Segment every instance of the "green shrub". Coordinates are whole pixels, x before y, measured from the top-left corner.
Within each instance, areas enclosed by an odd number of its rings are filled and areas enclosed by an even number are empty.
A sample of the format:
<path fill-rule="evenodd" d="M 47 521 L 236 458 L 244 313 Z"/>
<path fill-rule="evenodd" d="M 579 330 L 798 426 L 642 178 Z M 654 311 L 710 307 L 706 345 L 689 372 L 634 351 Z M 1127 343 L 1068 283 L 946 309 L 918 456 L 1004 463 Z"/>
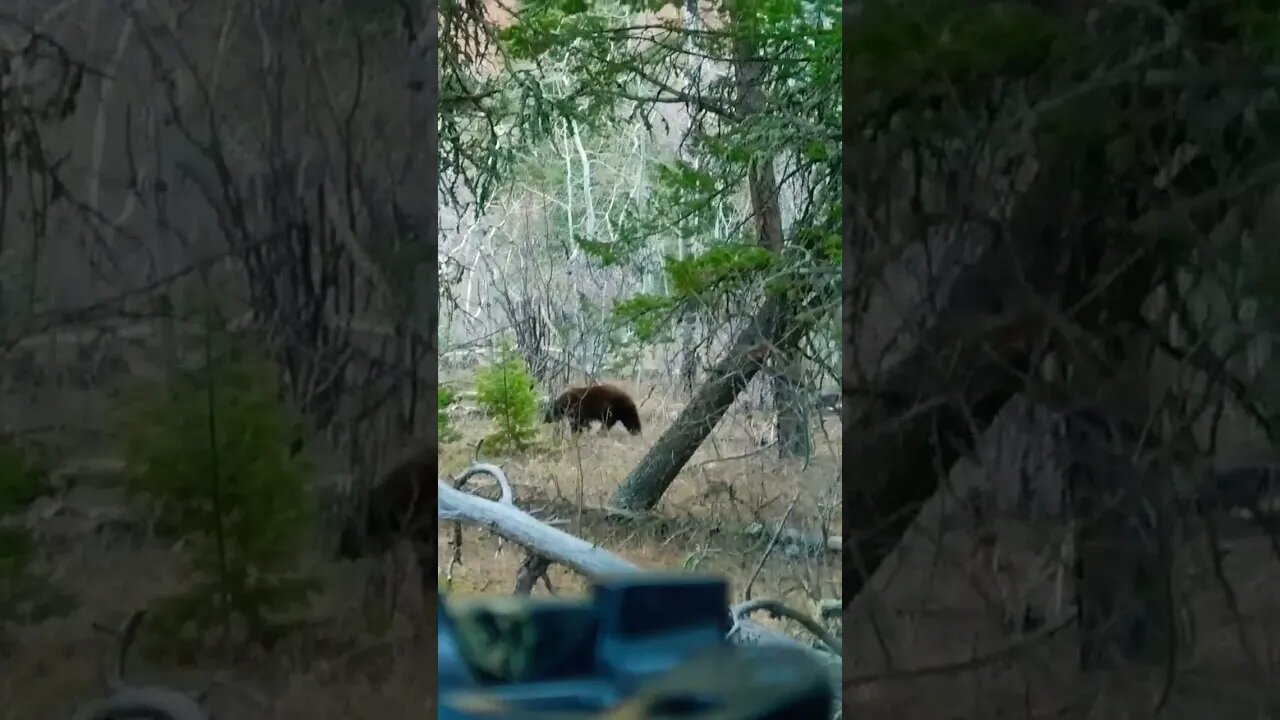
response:
<path fill-rule="evenodd" d="M 34 543 L 30 534 L 25 528 L 4 526 L 0 526 L 0 622 L 12 619 L 31 582 L 30 568 L 34 555 Z"/>
<path fill-rule="evenodd" d="M 0 518 L 24 509 L 49 490 L 48 481 L 52 469 L 46 454 L 36 448 L 12 442 L 0 442 Z"/>
<path fill-rule="evenodd" d="M 485 439 L 486 444 L 496 449 L 522 450 L 530 446 L 536 434 L 535 423 L 538 408 L 534 382 L 523 360 L 507 342 L 499 347 L 497 360 L 492 366 L 478 370 L 475 379 L 479 403 L 497 423 L 498 428 Z"/>
<path fill-rule="evenodd" d="M 438 443 L 442 444 L 456 441 L 461 436 L 452 425 L 450 419 L 446 413 L 447 409 L 455 403 L 457 398 L 456 392 L 450 387 L 441 385 L 438 391 Z"/>
<path fill-rule="evenodd" d="M 151 612 L 143 632 L 157 641 L 145 643 L 152 654 L 171 652 L 189 658 L 209 641 L 212 630 L 220 630 L 224 641 L 242 641 L 268 646 L 286 626 L 288 614 L 307 608 L 317 583 L 298 569 L 300 557 L 314 523 L 316 510 L 308 483 L 312 470 L 304 452 L 290 453 L 290 444 L 304 432 L 301 418 L 281 402 L 273 365 L 243 351 L 214 364 L 213 370 L 184 373 L 121 407 L 118 437 L 126 464 L 126 488 L 130 496 L 144 501 L 178 537 L 191 577 L 184 589 L 160 600 Z"/>
<path fill-rule="evenodd" d="M 36 554 L 36 544 L 29 530 L 19 525 L 0 525 L 0 624 L 22 618 L 34 620 L 65 614 L 72 609 L 69 596 L 57 590 L 46 576 L 31 570 Z M 25 510 L 39 497 L 50 492 L 49 479 L 52 469 L 48 455 L 37 447 L 11 442 L 0 442 L 0 521 Z"/>

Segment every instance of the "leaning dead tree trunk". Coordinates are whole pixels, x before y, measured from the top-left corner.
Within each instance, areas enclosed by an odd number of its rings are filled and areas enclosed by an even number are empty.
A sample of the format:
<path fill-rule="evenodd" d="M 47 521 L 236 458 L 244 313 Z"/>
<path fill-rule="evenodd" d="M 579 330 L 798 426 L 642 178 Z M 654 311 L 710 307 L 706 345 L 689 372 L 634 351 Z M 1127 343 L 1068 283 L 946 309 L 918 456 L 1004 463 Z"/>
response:
<path fill-rule="evenodd" d="M 760 370 L 770 354 L 769 340 L 778 324 L 779 303 L 770 299 L 739 335 L 727 356 L 712 370 L 710 379 L 702 385 L 682 412 L 628 476 L 613 496 L 612 506 L 625 511 L 646 511 L 655 506 L 669 486 L 737 397 Z"/>
<path fill-rule="evenodd" d="M 998 239 L 979 262 L 965 271 L 955 284 L 950 303 L 913 353 L 888 371 L 870 388 L 845 387 L 845 464 L 857 471 L 847 484 L 844 520 L 844 603 L 846 608 L 894 549 L 957 460 L 974 446 L 976 435 L 986 429 L 1010 399 L 1023 389 L 1025 374 L 1031 366 L 1035 328 L 1044 324 L 1029 297 L 1020 297 L 1025 288 L 1043 288 L 1062 265 L 1062 256 L 1049 250 L 1068 246 L 1066 242 L 1050 236 L 1067 218 L 1070 174 L 1064 165 L 1050 163 L 1043 166 L 1015 209 L 1004 243 Z M 1019 267 L 1019 257 L 1036 265 Z M 846 326 L 853 321 L 846 307 Z M 1038 247 L 1035 252 L 1020 252 L 1029 247 Z"/>

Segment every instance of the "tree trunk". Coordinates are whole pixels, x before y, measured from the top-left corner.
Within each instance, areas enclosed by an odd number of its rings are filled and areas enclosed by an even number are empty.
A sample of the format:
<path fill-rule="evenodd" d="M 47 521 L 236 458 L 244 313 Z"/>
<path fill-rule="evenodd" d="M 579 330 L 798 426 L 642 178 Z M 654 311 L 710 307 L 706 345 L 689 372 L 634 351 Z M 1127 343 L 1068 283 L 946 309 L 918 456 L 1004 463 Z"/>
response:
<path fill-rule="evenodd" d="M 799 342 L 790 307 L 784 306 L 773 338 L 775 345 L 771 368 L 778 449 L 781 457 L 808 456 L 810 441 L 803 399 L 797 391 L 803 371 L 803 360 L 798 351 Z M 756 157 L 748 170 L 748 185 L 752 212 L 756 223 L 756 231 L 759 244 L 780 256 L 784 245 L 778 186 L 772 156 Z M 738 34 L 735 38 L 735 66 L 739 105 L 744 116 L 760 113 L 765 103 L 760 85 L 766 64 L 749 36 Z"/>
<path fill-rule="evenodd" d="M 1093 362 L 1079 361 L 1074 375 L 1100 377 L 1099 364 L 1105 367 L 1110 378 L 1095 387 L 1077 381 L 1074 393 L 1097 399 L 1065 413 L 1066 484 L 1074 529 L 1076 599 L 1080 632 L 1079 663 L 1083 671 L 1115 669 L 1118 661 L 1147 663 L 1174 662 L 1182 636 L 1179 625 L 1182 616 L 1181 568 L 1182 528 L 1175 470 L 1192 462 L 1198 444 L 1178 414 L 1165 420 L 1153 416 L 1149 397 L 1155 348 L 1147 337 L 1116 333 L 1100 346 L 1103 352 Z"/>
<path fill-rule="evenodd" d="M 693 396 L 697 381 L 697 325 L 692 317 L 685 317 L 681 322 L 681 358 L 680 375 L 682 388 L 687 398 Z M 682 21 L 687 38 L 691 41 L 700 31 L 700 20 L 697 0 L 684 0 L 682 12 Z M 687 57 L 686 78 L 686 91 L 698 88 L 703 60 L 699 52 L 690 52 Z M 693 143 L 685 141 L 678 144 L 681 159 L 695 169 L 700 169 L 700 156 L 694 152 Z M 696 90 L 685 107 L 689 122 L 685 129 L 686 134 L 692 130 L 693 120 L 697 116 Z M 691 237 L 681 237 L 679 243 L 679 255 L 682 260 L 697 251 L 692 245 L 695 240 Z"/>
<path fill-rule="evenodd" d="M 692 397 L 697 381 L 697 361 L 695 325 L 691 322 L 686 321 L 682 323 L 681 340 L 681 365 L 680 370 L 681 386 L 686 396 Z"/>
<path fill-rule="evenodd" d="M 811 452 L 811 441 L 808 422 L 809 398 L 804 395 L 799 380 L 803 373 L 803 363 L 799 353 L 793 348 L 789 347 L 784 350 L 780 348 L 773 363 L 774 373 L 774 400 L 777 411 L 776 424 L 779 457 L 808 457 Z"/>
<path fill-rule="evenodd" d="M 1069 461 L 1067 479 L 1075 525 L 1075 563 L 1078 622 L 1081 632 L 1079 662 L 1084 671 L 1112 667 L 1117 660 L 1155 662 L 1173 659 L 1178 640 L 1174 554 L 1178 537 L 1170 477 L 1133 461 L 1140 431 L 1128 422 L 1119 422 L 1114 429 L 1103 414 L 1093 411 L 1078 411 L 1067 416 Z"/>
<path fill-rule="evenodd" d="M 630 511 L 646 511 L 655 506 L 663 494 L 736 398 L 760 370 L 770 354 L 769 340 L 777 326 L 778 302 L 770 298 L 737 338 L 730 352 L 712 371 L 710 379 L 700 387 L 683 411 L 628 476 L 613 496 L 612 504 L 618 508 Z"/>
<path fill-rule="evenodd" d="M 1087 359 L 1102 343 L 1122 348 L 1144 328 L 1143 304 L 1171 268 L 1182 268 L 1227 215 L 1233 169 L 1220 170 L 1219 156 L 1174 175 L 1170 188 L 1153 188 L 1149 179 L 1162 169 L 1141 153 L 1125 159 L 1087 140 L 1078 147 L 1079 177 L 1058 173 L 1061 158 L 1044 158 L 1032 188 L 1020 199 L 1007 233 L 1009 254 L 1041 265 L 1013 275 L 998 246 L 960 276 L 949 302 L 916 350 L 871 389 L 845 387 L 846 425 L 846 462 L 859 473 L 846 487 L 845 610 L 902 537 L 955 461 L 972 450 L 976 437 L 1039 368 L 1032 346 L 1033 324 L 1040 321 L 1059 361 L 1074 374 L 1060 399 L 1067 403 L 1135 391 L 1145 398 L 1149 390 L 1145 376 L 1118 377 L 1111 361 L 1137 353 L 1103 351 L 1104 361 L 1092 364 Z M 1179 641 L 1180 532 L 1170 470 L 1183 446 L 1195 445 L 1174 439 L 1161 449 L 1175 457 L 1137 468 L 1131 458 L 1148 418 L 1129 409 L 1118 412 L 1083 411 L 1069 415 L 1071 463 L 1067 480 L 1076 526 L 1077 590 L 1082 636 L 1080 663 L 1090 670 L 1113 658 L 1173 661 Z M 1161 147 L 1178 147 L 1187 137 L 1186 127 L 1208 122 L 1203 117 L 1170 115 L 1166 95 L 1139 92 L 1117 95 L 1126 117 L 1170 117 L 1107 139 L 1108 147 L 1156 136 Z M 948 328 L 968 322 L 986 326 L 976 340 Z M 1019 285 L 1038 296 L 1032 304 L 1019 295 Z M 846 305 L 845 327 L 853 328 L 853 310 Z M 1069 263 L 1065 271 L 1045 264 L 1060 265 L 1064 249 Z M 1075 375 L 1090 373 L 1095 380 L 1082 382 Z"/>

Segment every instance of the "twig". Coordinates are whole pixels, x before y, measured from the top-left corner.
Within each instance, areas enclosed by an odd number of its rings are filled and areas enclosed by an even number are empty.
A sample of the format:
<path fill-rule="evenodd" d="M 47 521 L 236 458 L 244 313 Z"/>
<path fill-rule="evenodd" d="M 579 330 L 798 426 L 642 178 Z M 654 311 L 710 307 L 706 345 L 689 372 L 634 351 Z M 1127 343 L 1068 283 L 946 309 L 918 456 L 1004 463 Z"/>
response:
<path fill-rule="evenodd" d="M 933 676 L 948 675 L 972 671 L 1001 662 L 1011 660 L 1023 654 L 1036 645 L 1050 638 L 1075 622 L 1077 616 L 1073 614 L 1058 624 L 1030 637 L 989 654 L 974 657 L 966 660 L 920 667 L 850 676 L 843 679 L 842 687 L 846 690 L 854 687 L 888 681 L 901 680 L 910 680 Z"/>
<path fill-rule="evenodd" d="M 533 588 L 539 579 L 543 580 L 549 592 L 555 593 L 551 588 L 547 574 L 551 564 L 549 560 L 531 550 L 526 550 L 527 554 L 517 573 L 514 594 L 518 596 L 530 595 Z"/>
<path fill-rule="evenodd" d="M 746 586 L 744 593 L 745 600 L 750 601 L 753 584 L 762 570 L 764 564 L 771 553 L 781 534 L 786 522 L 799 499 L 800 495 L 798 491 L 794 496 L 771 539 L 752 574 Z"/>
<path fill-rule="evenodd" d="M 134 613 L 119 632 L 114 631 L 97 623 L 93 624 L 94 629 L 119 636 L 121 642 L 113 675 L 108 681 L 112 691 L 108 697 L 97 700 L 81 708 L 75 715 L 75 720 L 114 720 L 124 718 L 146 718 L 156 720 L 209 720 L 199 701 L 187 694 L 170 688 L 157 686 L 145 687 L 129 685 L 124 680 L 125 659 L 146 611 L 141 610 Z"/>
<path fill-rule="evenodd" d="M 146 614 L 146 609 L 134 612 L 121 631 L 120 637 L 121 641 L 113 676 L 111 680 L 112 687 L 117 689 L 123 686 L 128 652 L 133 644 L 142 621 Z"/>
<path fill-rule="evenodd" d="M 786 605 L 779 600 L 767 598 L 762 598 L 757 600 L 747 601 L 731 608 L 730 613 L 734 621 L 734 627 L 730 634 L 736 631 L 739 622 L 750 614 L 760 610 L 765 610 L 775 617 L 783 617 L 796 621 L 817 637 L 829 650 L 837 655 L 841 654 L 841 644 L 816 621 L 805 614 Z"/>
<path fill-rule="evenodd" d="M 476 462 L 453 482 L 454 488 L 461 490 L 472 476 L 479 474 L 487 474 L 493 476 L 501 490 L 500 503 L 514 506 L 514 492 L 503 471 L 497 465 Z M 462 523 L 454 523 L 454 531 L 450 541 L 453 551 L 446 572 L 446 579 L 452 582 L 454 566 L 463 564 L 461 555 L 462 533 Z M 482 443 L 483 439 L 477 445 L 477 454 Z M 499 536 L 500 543 L 504 540 Z"/>

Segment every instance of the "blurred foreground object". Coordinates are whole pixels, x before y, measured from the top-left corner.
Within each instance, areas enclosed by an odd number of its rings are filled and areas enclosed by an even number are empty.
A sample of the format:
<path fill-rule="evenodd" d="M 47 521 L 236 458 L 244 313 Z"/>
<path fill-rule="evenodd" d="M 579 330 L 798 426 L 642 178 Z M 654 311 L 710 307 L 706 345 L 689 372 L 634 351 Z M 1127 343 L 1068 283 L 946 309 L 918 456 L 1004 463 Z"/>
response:
<path fill-rule="evenodd" d="M 730 628 L 727 585 L 723 579 L 646 573 L 598 581 L 589 600 L 517 597 L 445 600 L 438 614 L 440 720 L 564 718 L 701 718 L 721 720 L 826 720 L 833 711 L 827 670 L 802 650 L 784 645 L 734 645 L 725 640 Z"/>

